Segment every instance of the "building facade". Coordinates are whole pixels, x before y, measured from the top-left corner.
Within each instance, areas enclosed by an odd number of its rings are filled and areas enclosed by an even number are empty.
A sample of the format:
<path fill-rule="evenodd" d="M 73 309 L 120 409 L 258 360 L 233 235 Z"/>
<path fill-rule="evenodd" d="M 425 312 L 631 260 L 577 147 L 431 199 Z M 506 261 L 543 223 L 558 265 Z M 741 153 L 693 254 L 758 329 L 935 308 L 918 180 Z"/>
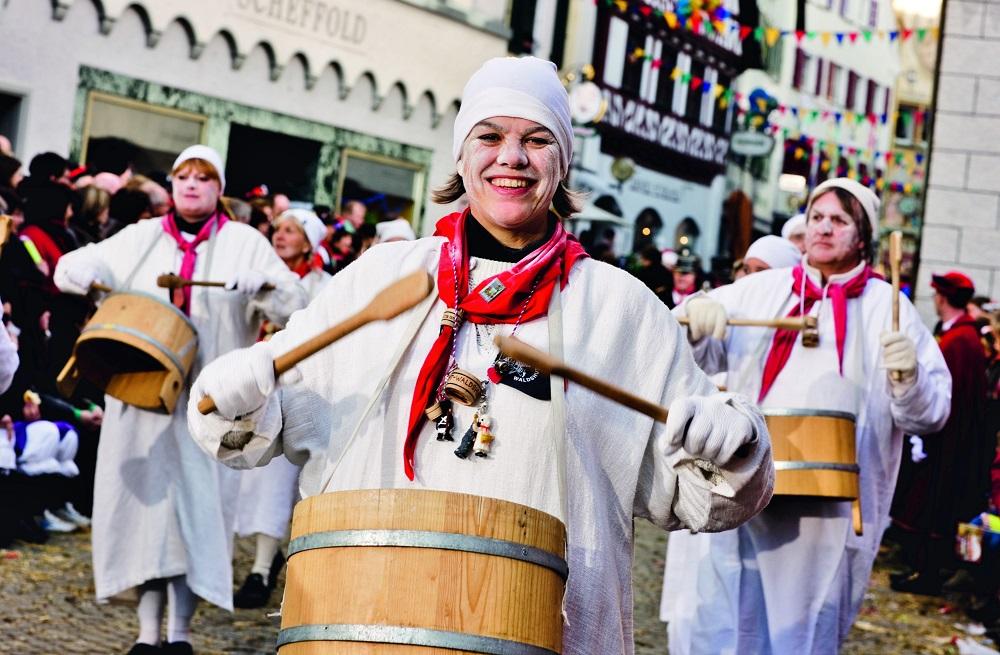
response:
<path fill-rule="evenodd" d="M 227 192 L 235 196 L 263 183 L 297 201 L 335 206 L 348 199 L 363 199 L 376 216 L 397 212 L 413 221 L 419 234 L 429 232 L 440 210 L 428 207 L 430 187 L 442 183 L 454 169 L 451 152 L 452 122 L 465 81 L 486 58 L 507 54 L 507 3 L 478 0 L 367 0 L 363 3 L 340 0 L 175 0 L 164 2 L 120 0 L 12 0 L 0 5 L 4 50 L 0 63 L 0 132 L 13 139 L 16 153 L 25 158 L 48 149 L 83 162 L 113 150 L 122 138 L 136 147 L 136 172 L 164 171 L 184 146 L 200 141 L 216 148 L 226 161 Z"/>
<path fill-rule="evenodd" d="M 650 0 L 646 2 L 572 2 L 569 7 L 563 70 L 576 75 L 585 69 L 599 89 L 606 108 L 600 120 L 591 128 L 578 130 L 572 185 L 589 193 L 592 203 L 617 219 L 616 253 L 625 254 L 652 243 L 660 248 L 690 248 L 706 265 L 717 252 L 725 170 L 733 115 L 732 106 L 720 102 L 716 89 L 726 89 L 739 71 L 742 43 L 731 26 L 740 20 L 740 1 L 727 0 L 726 31 L 716 33 L 671 27 L 663 16 L 670 14 L 684 21 L 683 6 L 670 0 Z"/>

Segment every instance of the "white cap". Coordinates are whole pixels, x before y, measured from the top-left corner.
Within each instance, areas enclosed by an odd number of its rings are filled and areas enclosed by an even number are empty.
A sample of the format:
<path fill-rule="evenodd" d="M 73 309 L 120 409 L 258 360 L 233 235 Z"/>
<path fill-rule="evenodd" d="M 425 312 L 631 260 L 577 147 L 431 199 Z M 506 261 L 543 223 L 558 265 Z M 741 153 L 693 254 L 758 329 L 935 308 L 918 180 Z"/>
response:
<path fill-rule="evenodd" d="M 810 195 L 806 213 L 808 214 L 815 199 L 824 193 L 834 188 L 839 188 L 848 192 L 859 201 L 865 212 L 871 226 L 873 239 L 878 238 L 878 215 L 880 204 L 880 200 L 872 190 L 856 181 L 844 177 L 828 179 L 814 188 Z"/>
<path fill-rule="evenodd" d="M 538 123 L 551 131 L 560 147 L 561 179 L 568 173 L 573 151 L 573 136 L 567 92 L 559 78 L 555 63 L 531 56 L 519 58 L 501 57 L 488 60 L 471 77 L 463 90 L 461 106 L 455 120 L 453 136 L 453 155 L 456 162 L 460 159 L 461 151 L 466 138 L 476 124 L 491 117 L 502 116 L 526 119 Z"/>
<path fill-rule="evenodd" d="M 409 222 L 401 218 L 376 224 L 377 242 L 382 243 L 392 241 L 409 241 L 417 239 Z"/>
<path fill-rule="evenodd" d="M 788 219 L 783 225 L 781 231 L 781 238 L 788 239 L 795 233 L 801 231 L 805 232 L 806 224 L 806 216 L 803 212 Z"/>
<path fill-rule="evenodd" d="M 303 231 L 309 242 L 313 251 L 316 252 L 320 245 L 326 233 L 326 228 L 321 219 L 313 212 L 306 209 L 296 208 L 287 210 L 280 215 L 274 222 L 275 226 L 285 220 L 292 220 L 296 222 Z"/>
<path fill-rule="evenodd" d="M 188 147 L 180 153 L 175 161 L 171 170 L 177 170 L 180 165 L 189 160 L 194 159 L 201 159 L 206 161 L 214 167 L 218 175 L 222 191 L 225 187 L 225 182 L 224 167 L 219 153 L 211 147 L 201 144 L 197 144 Z"/>
<path fill-rule="evenodd" d="M 671 249 L 665 249 L 661 255 L 661 262 L 663 266 L 671 270 L 676 267 L 678 260 L 678 253 Z"/>
<path fill-rule="evenodd" d="M 801 254 L 798 248 L 787 239 L 774 235 L 766 235 L 753 242 L 744 256 L 744 261 L 751 258 L 756 258 L 764 262 L 773 269 L 793 267 L 801 261 Z"/>

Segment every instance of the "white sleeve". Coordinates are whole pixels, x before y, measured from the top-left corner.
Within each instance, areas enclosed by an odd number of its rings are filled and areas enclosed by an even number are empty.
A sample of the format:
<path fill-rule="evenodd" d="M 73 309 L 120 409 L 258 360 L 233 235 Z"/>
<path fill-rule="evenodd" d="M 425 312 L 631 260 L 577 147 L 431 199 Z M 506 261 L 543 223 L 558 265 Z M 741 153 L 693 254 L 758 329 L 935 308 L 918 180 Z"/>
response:
<path fill-rule="evenodd" d="M 893 421 L 897 427 L 907 434 L 925 435 L 940 431 L 947 421 L 951 410 L 952 378 L 939 346 L 920 318 L 912 304 L 904 296 L 900 303 L 900 324 L 903 330 L 915 344 L 918 366 L 916 381 L 903 395 L 897 398 L 893 396 L 889 379 L 884 370 L 880 371 L 884 382 L 884 391 L 891 400 L 890 405 Z"/>
<path fill-rule="evenodd" d="M 19 364 L 19 359 L 17 350 L 10 338 L 5 326 L 0 325 L 0 394 L 5 393 L 10 386 Z"/>

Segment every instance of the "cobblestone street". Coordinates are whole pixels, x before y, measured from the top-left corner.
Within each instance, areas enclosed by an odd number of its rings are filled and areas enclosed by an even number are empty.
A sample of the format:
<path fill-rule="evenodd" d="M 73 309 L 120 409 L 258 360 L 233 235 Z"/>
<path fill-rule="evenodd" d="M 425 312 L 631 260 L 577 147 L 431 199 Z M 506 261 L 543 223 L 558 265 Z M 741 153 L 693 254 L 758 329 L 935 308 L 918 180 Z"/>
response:
<path fill-rule="evenodd" d="M 54 536 L 47 545 L 19 546 L 0 558 L 0 602 L 5 609 L 0 624 L 1 651 L 20 654 L 65 653 L 126 653 L 137 629 L 133 607 L 126 605 L 97 605 L 94 601 L 90 562 L 89 533 Z M 843 654 L 850 655 L 901 653 L 956 653 L 956 649 L 949 645 L 954 635 L 965 636 L 955 625 L 968 620 L 945 599 L 896 594 L 888 589 L 887 566 L 877 567 L 872 587 Z M 279 618 L 266 616 L 276 611 L 280 596 L 277 592 L 267 610 L 238 610 L 234 615 L 203 604 L 197 612 L 193 627 L 195 650 L 200 654 L 271 654 Z M 665 627 L 657 618 L 667 535 L 643 521 L 636 522 L 635 603 L 636 655 L 666 655 Z M 245 541 L 238 544 L 236 577 L 240 579 L 250 566 L 250 543 Z"/>

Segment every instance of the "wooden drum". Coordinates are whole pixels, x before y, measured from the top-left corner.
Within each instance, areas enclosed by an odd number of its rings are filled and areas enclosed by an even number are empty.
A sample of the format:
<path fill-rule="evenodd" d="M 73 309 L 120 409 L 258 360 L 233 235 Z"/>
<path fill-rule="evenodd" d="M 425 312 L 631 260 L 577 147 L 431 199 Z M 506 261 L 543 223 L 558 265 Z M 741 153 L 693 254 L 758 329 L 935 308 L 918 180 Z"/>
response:
<path fill-rule="evenodd" d="M 148 410 L 171 413 L 182 391 L 197 353 L 197 333 L 191 321 L 176 307 L 149 294 L 131 291 L 113 293 L 104 300 L 83 330 L 75 345 L 73 353 L 57 380 L 60 392 L 69 397 L 82 377 L 92 382 L 111 396 L 129 404 Z"/>
<path fill-rule="evenodd" d="M 496 499 L 439 491 L 404 489 L 383 489 L 325 493 L 302 500 L 294 510 L 278 646 L 280 655 L 434 655 L 487 654 L 552 655 L 562 652 L 561 606 L 567 570 L 565 559 L 566 531 L 559 519 L 525 506 Z"/>
<path fill-rule="evenodd" d="M 856 500 L 859 494 L 858 477 L 859 470 L 856 457 L 855 417 L 851 413 L 808 409 L 762 409 L 770 433 L 776 474 L 774 494 L 778 496 L 810 496 L 838 500 Z"/>

